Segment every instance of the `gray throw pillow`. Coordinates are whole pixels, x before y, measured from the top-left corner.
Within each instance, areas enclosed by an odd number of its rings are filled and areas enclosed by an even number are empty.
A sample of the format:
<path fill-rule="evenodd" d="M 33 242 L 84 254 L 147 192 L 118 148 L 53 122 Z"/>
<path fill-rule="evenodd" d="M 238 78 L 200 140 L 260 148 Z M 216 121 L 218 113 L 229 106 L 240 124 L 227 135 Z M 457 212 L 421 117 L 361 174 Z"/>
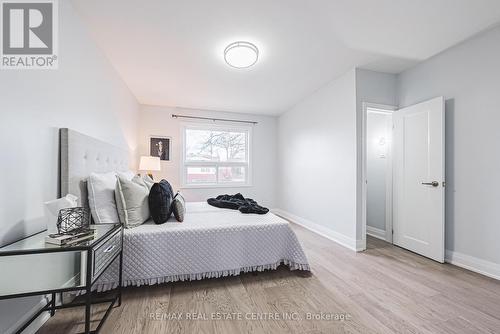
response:
<path fill-rule="evenodd" d="M 144 175 L 143 174 L 142 179 L 147 186 L 150 191 L 155 182 L 154 181 L 149 175 Z"/>
<path fill-rule="evenodd" d="M 125 228 L 132 228 L 140 225 L 150 218 L 149 204 L 148 203 L 149 188 L 141 177 L 136 176 L 130 181 L 118 174 L 115 192 L 118 214 L 121 222 Z"/>
<path fill-rule="evenodd" d="M 182 195 L 178 192 L 175 196 L 172 203 L 172 207 L 173 213 L 175 217 L 178 222 L 183 222 L 184 218 L 185 210 L 185 201 Z"/>

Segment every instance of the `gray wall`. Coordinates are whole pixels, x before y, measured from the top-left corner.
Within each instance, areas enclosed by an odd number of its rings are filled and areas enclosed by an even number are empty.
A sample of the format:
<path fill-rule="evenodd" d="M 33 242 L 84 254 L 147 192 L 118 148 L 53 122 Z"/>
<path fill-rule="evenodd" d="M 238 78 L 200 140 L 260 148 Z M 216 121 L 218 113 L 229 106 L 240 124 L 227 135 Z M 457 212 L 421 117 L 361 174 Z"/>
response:
<path fill-rule="evenodd" d="M 278 129 L 279 175 L 280 179 L 278 195 L 280 208 L 291 214 L 325 227 L 344 240 L 349 245 L 361 245 L 367 236 L 362 235 L 361 206 L 362 195 L 361 191 L 362 165 L 361 144 L 363 102 L 397 106 L 396 75 L 360 69 L 354 69 L 323 87 L 290 110 L 280 116 Z"/>
<path fill-rule="evenodd" d="M 134 163 L 137 141 L 139 107 L 135 98 L 118 76 L 106 58 L 94 44 L 69 1 L 59 1 L 59 70 L 5 70 L 0 73 L 0 146 L 1 157 L 0 173 L 3 177 L 0 193 L 0 243 L 7 243 L 42 229 L 45 225 L 43 203 L 56 198 L 58 194 L 58 127 L 68 127 L 130 150 Z M 39 298 L 30 298 L 20 301 L 0 301 L 0 333 L 4 333 L 36 304 Z M 26 275 L 31 275 L 27 266 Z"/>
<path fill-rule="evenodd" d="M 355 71 L 351 70 L 307 98 L 290 110 L 280 116 L 278 125 L 279 171 L 280 182 L 279 191 L 279 208 L 289 213 L 315 223 L 341 236 L 351 248 L 355 247 L 356 195 L 356 110 Z"/>
<path fill-rule="evenodd" d="M 444 96 L 446 100 L 446 237 L 446 248 L 452 251 L 500 264 L 500 227 L 499 218 L 500 196 L 500 156 L 499 152 L 500 138 L 500 26 L 462 44 L 448 50 L 401 74 L 398 80 L 399 102 L 402 107 L 414 104 L 438 96 Z"/>

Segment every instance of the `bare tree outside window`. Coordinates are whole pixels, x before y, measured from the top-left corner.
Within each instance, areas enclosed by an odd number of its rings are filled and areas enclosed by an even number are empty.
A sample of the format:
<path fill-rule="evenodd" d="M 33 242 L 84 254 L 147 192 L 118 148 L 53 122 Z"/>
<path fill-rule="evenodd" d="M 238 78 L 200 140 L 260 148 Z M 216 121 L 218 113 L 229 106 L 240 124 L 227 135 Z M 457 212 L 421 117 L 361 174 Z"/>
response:
<path fill-rule="evenodd" d="M 221 161 L 228 161 L 241 160 L 241 155 L 245 153 L 246 149 L 246 139 L 244 133 L 224 132 L 211 132 L 208 136 L 201 144 L 198 154 L 204 156 L 216 157 L 216 160 Z M 225 157 L 221 157 L 220 148 L 225 153 Z"/>
<path fill-rule="evenodd" d="M 248 153 L 249 145 L 249 129 L 245 129 L 240 131 L 234 129 L 228 130 L 223 129 L 197 126 L 192 128 L 187 127 L 185 130 L 184 155 L 184 162 L 185 180 L 186 184 L 220 184 L 235 183 L 244 184 L 248 183 L 249 173 Z"/>

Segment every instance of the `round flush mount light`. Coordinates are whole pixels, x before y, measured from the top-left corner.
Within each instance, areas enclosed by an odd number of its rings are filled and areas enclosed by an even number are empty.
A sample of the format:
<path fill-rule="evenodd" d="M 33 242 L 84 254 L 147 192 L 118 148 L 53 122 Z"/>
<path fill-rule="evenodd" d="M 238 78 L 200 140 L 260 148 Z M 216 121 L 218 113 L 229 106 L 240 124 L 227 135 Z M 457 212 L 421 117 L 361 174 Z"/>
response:
<path fill-rule="evenodd" d="M 253 66 L 257 62 L 259 54 L 258 48 L 253 44 L 249 42 L 242 41 L 238 41 L 228 45 L 224 51 L 224 58 L 227 64 L 233 67 L 238 68 L 247 68 Z"/>

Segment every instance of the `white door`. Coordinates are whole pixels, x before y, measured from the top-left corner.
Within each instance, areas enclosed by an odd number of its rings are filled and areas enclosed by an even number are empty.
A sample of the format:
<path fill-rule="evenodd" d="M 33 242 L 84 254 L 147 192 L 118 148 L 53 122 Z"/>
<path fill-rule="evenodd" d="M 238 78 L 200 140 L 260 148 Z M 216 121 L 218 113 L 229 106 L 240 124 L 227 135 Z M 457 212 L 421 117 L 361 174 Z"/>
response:
<path fill-rule="evenodd" d="M 394 130 L 393 134 L 394 148 L 393 154 L 394 167 L 393 240 L 394 244 L 435 260 L 439 262 L 444 262 L 444 232 L 445 216 L 444 211 L 445 195 L 444 182 L 445 178 L 444 97 L 440 97 L 396 111 L 393 115 Z"/>

